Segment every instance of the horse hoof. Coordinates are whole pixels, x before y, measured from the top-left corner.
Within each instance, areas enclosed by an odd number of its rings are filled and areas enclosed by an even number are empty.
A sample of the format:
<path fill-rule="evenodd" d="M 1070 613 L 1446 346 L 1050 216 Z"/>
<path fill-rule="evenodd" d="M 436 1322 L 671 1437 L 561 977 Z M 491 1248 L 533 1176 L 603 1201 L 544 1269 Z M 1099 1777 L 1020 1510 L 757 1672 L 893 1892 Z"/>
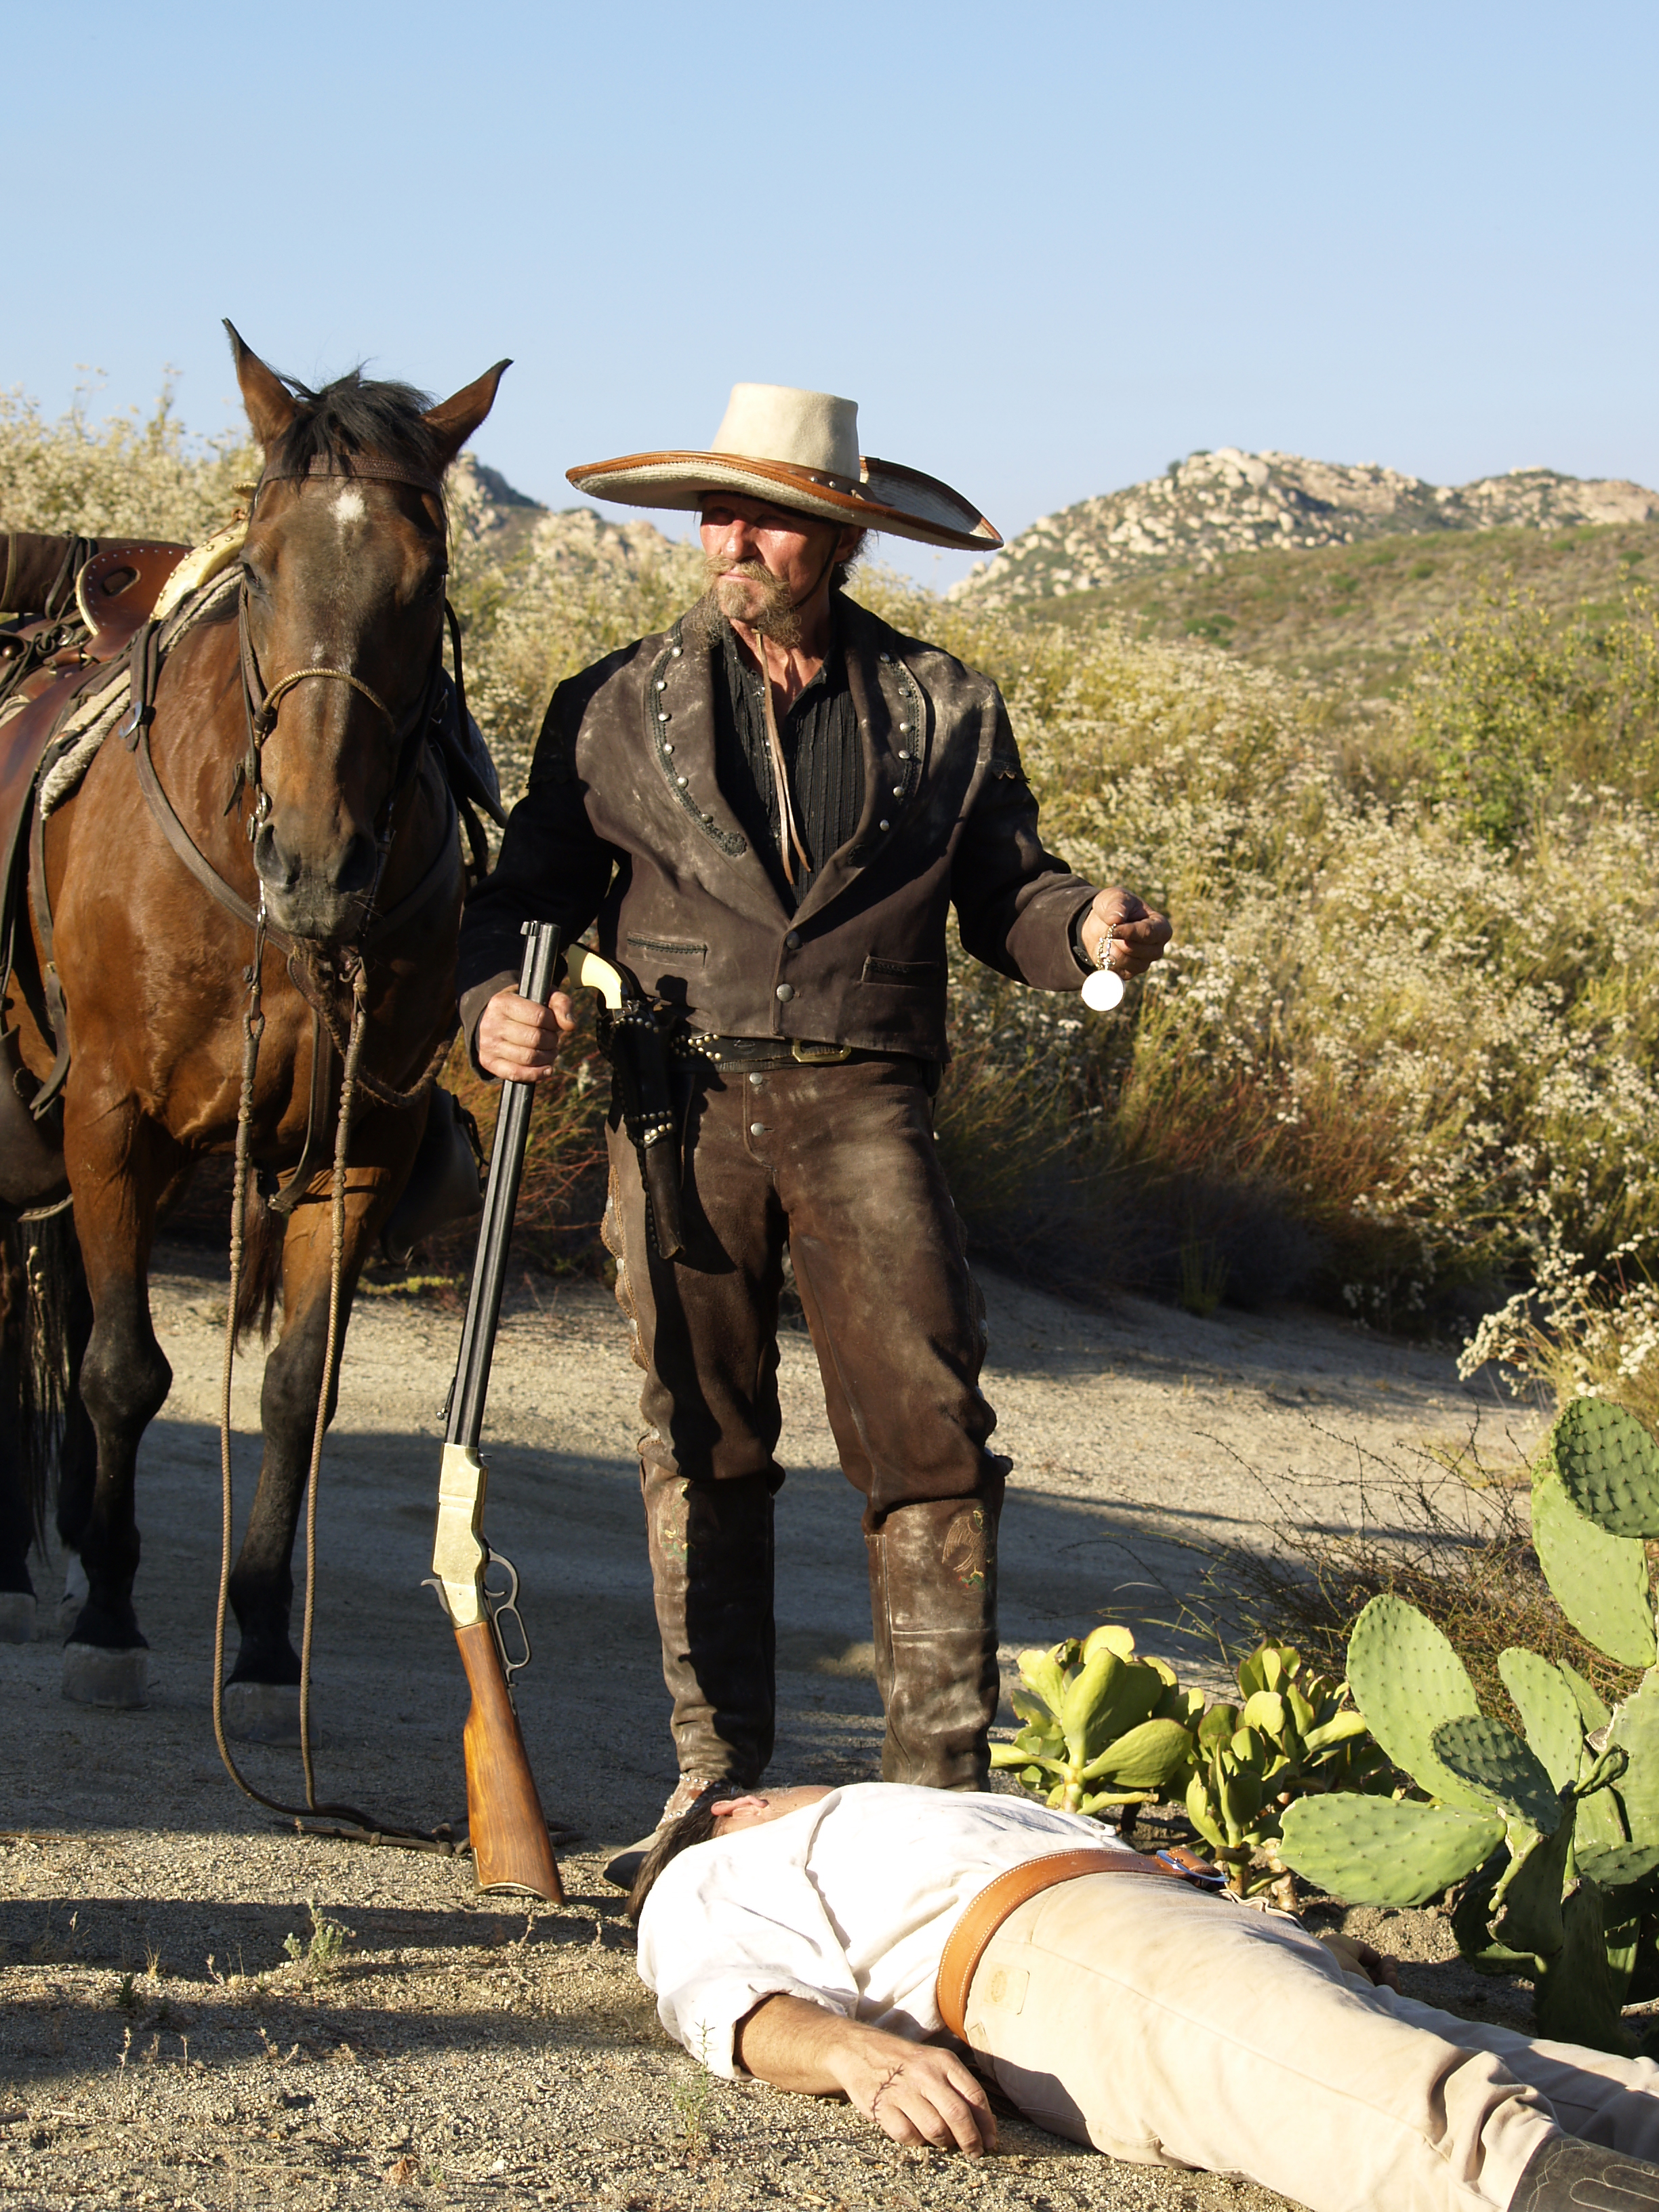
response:
<path fill-rule="evenodd" d="M 122 1710 L 142 1708 L 147 1702 L 149 1651 L 144 1648 L 112 1649 L 71 1642 L 64 1646 L 62 1691 L 64 1698 L 83 1705 Z"/>
<path fill-rule="evenodd" d="M 0 1643 L 27 1644 L 34 1640 L 37 1631 L 37 1613 L 36 1601 L 31 1593 L 0 1592 Z"/>
<path fill-rule="evenodd" d="M 89 1595 L 89 1582 L 79 1556 L 71 1553 L 68 1556 L 64 1587 L 58 1606 L 58 1627 L 60 1635 L 66 1637 L 72 1632 Z"/>
<path fill-rule="evenodd" d="M 223 1694 L 223 1715 L 226 1734 L 231 1740 L 295 1747 L 301 1746 L 299 1686 L 233 1680 L 226 1684 Z"/>

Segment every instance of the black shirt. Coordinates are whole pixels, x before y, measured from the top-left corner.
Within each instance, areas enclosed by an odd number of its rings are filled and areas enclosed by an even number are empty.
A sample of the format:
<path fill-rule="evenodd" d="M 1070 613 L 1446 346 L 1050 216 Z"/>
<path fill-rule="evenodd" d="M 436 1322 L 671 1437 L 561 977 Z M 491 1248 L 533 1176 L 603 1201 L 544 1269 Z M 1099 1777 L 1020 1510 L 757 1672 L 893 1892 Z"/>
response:
<path fill-rule="evenodd" d="M 796 821 L 812 866 L 805 872 L 792 853 L 795 879 L 792 886 L 786 879 L 782 858 L 782 826 L 765 722 L 762 674 L 744 655 L 729 622 L 721 622 L 720 652 L 714 670 L 716 775 L 720 787 L 786 905 L 796 908 L 823 863 L 854 835 L 864 807 L 865 767 L 842 644 L 837 635 L 819 671 L 777 721 Z"/>

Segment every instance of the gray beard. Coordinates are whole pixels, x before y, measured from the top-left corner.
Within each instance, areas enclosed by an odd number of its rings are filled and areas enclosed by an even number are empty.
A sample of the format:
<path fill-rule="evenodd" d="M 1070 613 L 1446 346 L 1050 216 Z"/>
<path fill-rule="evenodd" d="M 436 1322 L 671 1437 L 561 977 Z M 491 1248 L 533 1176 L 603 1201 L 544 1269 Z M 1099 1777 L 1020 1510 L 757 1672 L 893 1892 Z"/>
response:
<path fill-rule="evenodd" d="M 730 564 L 714 556 L 705 556 L 707 578 L 720 611 L 729 620 L 736 620 L 781 647 L 791 647 L 799 642 L 801 632 L 800 611 L 789 600 L 787 586 L 758 562 L 742 563 L 736 574 L 744 580 L 741 584 L 729 574 Z M 760 587 L 757 605 L 756 586 Z"/>

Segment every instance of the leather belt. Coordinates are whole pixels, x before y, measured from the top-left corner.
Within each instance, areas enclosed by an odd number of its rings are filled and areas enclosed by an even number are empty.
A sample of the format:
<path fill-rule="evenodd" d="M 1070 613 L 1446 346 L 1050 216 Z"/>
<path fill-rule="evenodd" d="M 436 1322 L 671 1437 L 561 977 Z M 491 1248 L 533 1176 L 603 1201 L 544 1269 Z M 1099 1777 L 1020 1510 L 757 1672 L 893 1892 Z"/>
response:
<path fill-rule="evenodd" d="M 1191 1879 L 1177 1865 L 1131 1850 L 1080 1848 L 1026 1861 L 1000 1874 L 969 1902 L 945 1943 L 937 1975 L 936 2002 L 945 2027 L 957 2039 L 964 2041 L 967 2005 L 974 1975 L 990 1942 L 1006 1920 L 1023 1904 L 1048 1888 L 1075 1879 L 1102 1873 L 1157 1874 L 1181 1880 Z"/>
<path fill-rule="evenodd" d="M 739 1066 L 750 1069 L 842 1064 L 853 1060 L 908 1057 L 846 1046 L 782 1038 L 728 1037 L 691 1033 L 678 1040 L 678 1048 L 694 1056 L 708 1060 L 717 1066 Z"/>

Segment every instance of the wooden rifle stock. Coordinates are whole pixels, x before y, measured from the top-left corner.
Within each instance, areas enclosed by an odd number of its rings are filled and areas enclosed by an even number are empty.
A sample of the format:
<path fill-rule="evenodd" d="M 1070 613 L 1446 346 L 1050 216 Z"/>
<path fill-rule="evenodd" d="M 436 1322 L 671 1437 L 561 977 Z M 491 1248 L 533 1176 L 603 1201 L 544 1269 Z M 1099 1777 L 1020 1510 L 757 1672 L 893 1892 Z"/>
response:
<path fill-rule="evenodd" d="M 488 1620 L 455 1629 L 456 1639 L 472 1696 L 463 1737 L 470 1836 L 478 1888 L 483 1891 L 510 1890 L 526 1892 L 554 1903 L 562 1903 L 563 1894 L 547 1826 L 511 1699 L 493 1625 Z"/>
<path fill-rule="evenodd" d="M 564 1898 L 545 1820 L 514 1710 L 497 1621 L 485 1599 L 484 1576 L 492 1557 L 482 1528 L 487 1471 L 478 1452 L 485 1395 L 503 1291 L 507 1248 L 525 1157 L 532 1084 L 507 1082 L 498 1116 L 482 1225 L 443 1447 L 433 1570 L 451 1620 L 472 1698 L 463 1739 L 470 1835 L 479 1890 L 514 1890 L 561 1904 Z M 520 994 L 544 1005 L 551 993 L 559 951 L 559 932 L 549 924 L 530 924 Z M 510 1577 L 510 1591 L 495 1613 L 516 1614 L 517 1577 L 497 1554 Z"/>

